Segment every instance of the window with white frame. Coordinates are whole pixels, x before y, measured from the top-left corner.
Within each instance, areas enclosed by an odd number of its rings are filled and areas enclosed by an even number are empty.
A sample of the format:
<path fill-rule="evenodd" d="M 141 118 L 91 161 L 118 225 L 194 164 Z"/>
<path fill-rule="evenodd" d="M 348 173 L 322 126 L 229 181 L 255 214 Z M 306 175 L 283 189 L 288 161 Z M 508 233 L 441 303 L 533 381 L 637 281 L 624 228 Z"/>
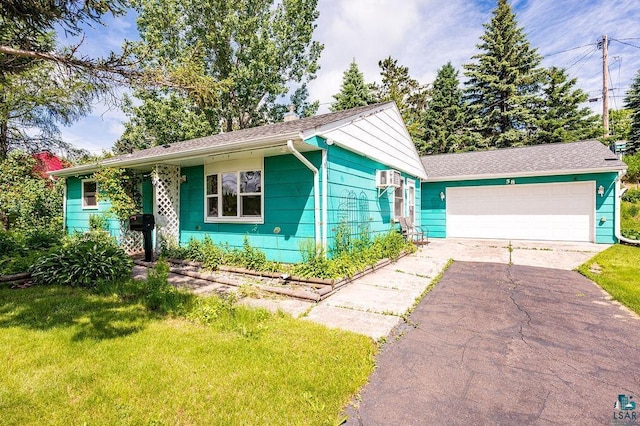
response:
<path fill-rule="evenodd" d="M 411 218 L 412 222 L 415 223 L 415 181 L 411 179 L 407 179 L 407 201 L 408 217 Z"/>
<path fill-rule="evenodd" d="M 97 182 L 94 180 L 82 180 L 81 184 L 82 200 L 82 209 L 98 209 L 97 194 Z"/>
<path fill-rule="evenodd" d="M 212 222 L 251 222 L 262 221 L 263 215 L 263 179 L 262 164 L 255 161 L 234 161 L 230 162 L 209 165 L 205 166 L 205 221 Z"/>
<path fill-rule="evenodd" d="M 405 179 L 401 177 L 399 186 L 395 188 L 394 193 L 394 216 L 396 219 L 405 216 Z"/>

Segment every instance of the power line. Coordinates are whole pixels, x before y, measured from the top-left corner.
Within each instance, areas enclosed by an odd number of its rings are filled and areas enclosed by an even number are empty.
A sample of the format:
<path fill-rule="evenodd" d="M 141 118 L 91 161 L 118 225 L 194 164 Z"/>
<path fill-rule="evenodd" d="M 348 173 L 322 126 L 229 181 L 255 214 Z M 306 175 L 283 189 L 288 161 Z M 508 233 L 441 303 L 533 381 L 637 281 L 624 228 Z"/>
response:
<path fill-rule="evenodd" d="M 592 43 L 588 44 L 580 46 L 567 49 L 549 54 L 543 55 L 544 57 L 548 57 L 567 52 L 580 49 L 586 47 L 593 46 L 594 44 L 595 43 Z"/>
<path fill-rule="evenodd" d="M 588 52 L 581 57 L 575 61 L 570 65 L 566 67 L 567 70 L 586 58 L 586 60 L 590 59 L 591 56 L 598 50 L 597 47 L 594 46 L 591 51 Z"/>
<path fill-rule="evenodd" d="M 635 48 L 640 49 L 640 46 L 625 42 L 618 39 L 610 39 L 612 40 L 622 44 L 630 46 Z"/>

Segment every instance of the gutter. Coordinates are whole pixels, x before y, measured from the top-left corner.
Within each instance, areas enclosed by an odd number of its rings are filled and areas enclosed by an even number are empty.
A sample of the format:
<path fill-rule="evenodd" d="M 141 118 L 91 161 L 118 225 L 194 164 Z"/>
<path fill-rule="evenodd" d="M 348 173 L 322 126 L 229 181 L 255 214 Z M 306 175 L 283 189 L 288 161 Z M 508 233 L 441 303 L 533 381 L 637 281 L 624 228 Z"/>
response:
<path fill-rule="evenodd" d="M 227 153 L 273 147 L 279 146 L 283 140 L 289 140 L 302 139 L 301 132 L 291 132 L 286 134 L 281 134 L 264 138 L 259 138 L 239 141 L 218 146 L 210 146 L 181 151 L 166 153 L 162 153 L 145 157 L 130 159 L 126 159 L 126 154 L 115 158 L 108 158 L 100 162 L 73 167 L 50 172 L 48 173 L 54 176 L 72 176 L 96 171 L 100 166 L 109 167 L 138 167 L 148 165 L 153 165 L 163 161 L 180 160 L 186 160 L 212 154 Z M 153 147 L 152 149 L 156 149 L 159 147 Z"/>
<path fill-rule="evenodd" d="M 317 248 L 321 243 L 321 237 L 320 230 L 321 226 L 320 217 L 320 196 L 319 189 L 320 187 L 318 169 L 308 160 L 294 147 L 293 140 L 289 139 L 287 142 L 287 149 L 302 163 L 314 173 L 314 206 L 315 238 L 315 243 Z"/>

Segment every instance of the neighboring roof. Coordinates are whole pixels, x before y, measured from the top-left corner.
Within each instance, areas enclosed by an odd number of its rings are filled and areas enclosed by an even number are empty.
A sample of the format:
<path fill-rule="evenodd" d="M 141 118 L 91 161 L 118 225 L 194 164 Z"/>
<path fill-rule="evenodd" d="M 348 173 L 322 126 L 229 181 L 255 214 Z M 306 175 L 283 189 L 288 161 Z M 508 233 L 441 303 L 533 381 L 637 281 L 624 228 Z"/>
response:
<path fill-rule="evenodd" d="M 625 170 L 626 166 L 608 147 L 596 140 L 587 140 L 578 142 L 566 143 L 544 144 L 531 146 L 484 151 L 479 151 L 451 154 L 432 155 L 421 157 L 421 161 L 428 173 L 428 181 L 464 180 L 477 178 L 508 177 L 539 175 L 570 174 L 577 172 L 597 172 Z"/>
<path fill-rule="evenodd" d="M 303 139 L 309 136 L 317 130 L 329 127 L 334 123 L 342 123 L 351 121 L 377 113 L 392 108 L 396 109 L 394 102 L 385 102 L 311 117 L 225 133 L 155 147 L 113 157 L 100 161 L 100 165 L 107 167 L 128 167 L 155 161 L 162 161 L 178 159 L 196 155 L 205 155 L 210 152 L 229 151 L 236 149 L 245 149 L 262 146 L 267 143 L 291 139 Z M 97 168 L 97 164 L 91 164 L 73 167 L 53 174 L 60 175 L 68 175 L 93 171 Z"/>
<path fill-rule="evenodd" d="M 39 153 L 33 154 L 32 157 L 36 160 L 36 164 L 33 169 L 42 177 L 46 179 L 49 178 L 48 172 L 59 170 L 64 168 L 68 166 L 68 163 L 62 160 L 54 154 L 47 151 L 44 151 Z"/>

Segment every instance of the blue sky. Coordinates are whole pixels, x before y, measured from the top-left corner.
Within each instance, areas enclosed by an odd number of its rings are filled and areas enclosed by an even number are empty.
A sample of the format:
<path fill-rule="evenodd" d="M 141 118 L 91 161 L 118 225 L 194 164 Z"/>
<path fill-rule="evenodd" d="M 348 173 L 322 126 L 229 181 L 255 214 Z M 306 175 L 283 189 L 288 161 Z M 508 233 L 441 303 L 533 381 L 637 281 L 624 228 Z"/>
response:
<path fill-rule="evenodd" d="M 390 56 L 409 69 L 412 76 L 422 83 L 431 83 L 440 67 L 449 61 L 462 73 L 462 64 L 469 63 L 484 30 L 483 24 L 490 20 L 496 1 L 487 0 L 318 0 L 320 15 L 314 38 L 325 45 L 320 61 L 321 69 L 309 88 L 311 99 L 321 101 L 320 112 L 327 112 L 334 93 L 338 92 L 343 73 L 354 58 L 368 81 L 379 81 L 378 61 Z M 570 75 L 578 79 L 578 86 L 592 97 L 601 97 L 602 79 L 602 51 L 597 49 L 596 42 L 606 33 L 610 39 L 609 57 L 611 108 L 622 108 L 624 95 L 640 67 L 640 5 L 637 0 L 511 0 L 519 24 L 525 30 L 532 45 L 544 56 L 543 66 L 555 66 L 567 68 Z M 69 127 L 61 127 L 63 140 L 96 153 L 110 149 L 122 133 L 126 118 L 118 108 L 104 103 L 95 103 L 93 113 Z M 104 55 L 110 49 L 117 51 L 125 39 L 132 40 L 138 38 L 134 13 L 107 21 L 106 26 L 87 29 L 81 51 L 88 56 Z M 595 112 L 601 113 L 601 103 L 587 103 Z M 70 40 L 59 38 L 59 44 L 70 44 Z"/>

